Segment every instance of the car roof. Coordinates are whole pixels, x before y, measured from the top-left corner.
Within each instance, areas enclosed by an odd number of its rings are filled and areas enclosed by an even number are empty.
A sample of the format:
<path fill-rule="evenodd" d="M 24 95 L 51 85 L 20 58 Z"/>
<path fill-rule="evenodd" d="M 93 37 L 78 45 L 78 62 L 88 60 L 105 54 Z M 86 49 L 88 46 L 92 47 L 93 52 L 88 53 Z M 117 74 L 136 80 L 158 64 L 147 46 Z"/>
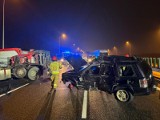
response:
<path fill-rule="evenodd" d="M 109 62 L 118 63 L 125 63 L 123 62 L 128 63 L 133 63 L 143 60 L 137 57 L 131 57 L 119 56 L 109 55 L 111 56 L 107 56 L 103 58 L 103 61 L 107 62 L 111 61 Z"/>

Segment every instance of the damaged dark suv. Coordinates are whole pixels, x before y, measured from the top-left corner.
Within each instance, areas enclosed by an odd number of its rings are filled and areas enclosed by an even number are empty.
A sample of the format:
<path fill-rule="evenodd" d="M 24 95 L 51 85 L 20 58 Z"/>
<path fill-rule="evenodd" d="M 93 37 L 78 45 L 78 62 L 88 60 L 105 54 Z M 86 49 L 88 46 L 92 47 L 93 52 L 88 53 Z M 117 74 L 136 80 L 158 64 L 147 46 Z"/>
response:
<path fill-rule="evenodd" d="M 144 60 L 134 57 L 114 56 L 108 56 L 102 60 L 98 60 L 91 63 L 92 64 L 87 64 L 82 66 L 78 66 L 81 62 L 81 60 L 77 60 L 73 62 L 73 58 L 70 64 L 74 63 L 73 66 L 75 69 L 62 74 L 62 80 L 64 83 L 69 82 L 74 86 L 78 88 L 85 88 L 83 89 L 95 88 L 99 89 L 99 90 L 107 92 L 111 94 L 113 93 L 116 99 L 121 102 L 128 102 L 132 101 L 133 97 L 136 95 L 147 95 L 151 93 L 156 91 L 156 87 L 154 78 L 152 74 L 152 69 Z"/>

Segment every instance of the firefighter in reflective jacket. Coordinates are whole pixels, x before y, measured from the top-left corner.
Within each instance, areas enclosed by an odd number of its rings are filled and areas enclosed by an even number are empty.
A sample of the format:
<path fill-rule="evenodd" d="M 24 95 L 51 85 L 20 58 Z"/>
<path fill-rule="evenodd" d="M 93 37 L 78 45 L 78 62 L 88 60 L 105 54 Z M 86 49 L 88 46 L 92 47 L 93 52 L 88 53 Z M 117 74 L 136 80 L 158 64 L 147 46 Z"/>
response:
<path fill-rule="evenodd" d="M 59 71 L 62 67 L 61 63 L 57 61 L 57 57 L 53 56 L 55 57 L 52 58 L 53 62 L 51 62 L 49 68 L 50 68 L 51 78 L 51 87 L 56 89 L 58 86 L 59 72 Z"/>

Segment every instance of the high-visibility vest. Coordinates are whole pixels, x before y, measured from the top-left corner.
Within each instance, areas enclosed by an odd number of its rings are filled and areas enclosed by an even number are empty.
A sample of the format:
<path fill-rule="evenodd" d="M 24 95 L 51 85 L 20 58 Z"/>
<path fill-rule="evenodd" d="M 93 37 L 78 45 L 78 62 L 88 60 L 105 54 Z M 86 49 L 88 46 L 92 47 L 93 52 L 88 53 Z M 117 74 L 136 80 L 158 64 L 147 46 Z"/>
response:
<path fill-rule="evenodd" d="M 55 62 L 51 62 L 49 68 L 50 66 L 50 70 L 52 74 L 59 74 L 59 71 L 61 67 L 61 64 L 57 61 L 53 61 Z"/>

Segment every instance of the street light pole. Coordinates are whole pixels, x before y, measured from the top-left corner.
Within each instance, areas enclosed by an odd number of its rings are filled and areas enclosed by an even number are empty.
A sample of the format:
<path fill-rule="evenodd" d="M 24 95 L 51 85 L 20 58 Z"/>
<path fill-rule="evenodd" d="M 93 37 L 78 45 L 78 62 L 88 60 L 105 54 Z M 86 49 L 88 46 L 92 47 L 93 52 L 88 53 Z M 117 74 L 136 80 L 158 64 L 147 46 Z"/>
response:
<path fill-rule="evenodd" d="M 117 47 L 115 45 L 113 48 L 116 54 L 117 56 L 118 54 Z"/>
<path fill-rule="evenodd" d="M 132 48 L 130 43 L 130 56 L 132 56 L 131 48 Z"/>
<path fill-rule="evenodd" d="M 60 42 L 63 38 L 63 40 L 67 39 L 67 35 L 64 33 L 62 33 L 59 37 L 59 55 L 61 52 L 61 42 Z"/>
<path fill-rule="evenodd" d="M 4 14 L 5 10 L 4 12 L 5 8 L 5 0 L 3 0 L 3 19 L 2 17 L 3 21 L 2 19 L 3 23 L 2 34 L 2 49 L 4 49 L 4 16 L 5 18 Z"/>
<path fill-rule="evenodd" d="M 129 51 L 130 57 L 132 53 L 131 52 L 132 47 L 130 42 L 128 41 L 126 41 L 126 45 L 128 45 Z"/>
<path fill-rule="evenodd" d="M 60 54 L 60 43 L 61 37 L 59 37 L 59 56 Z"/>

